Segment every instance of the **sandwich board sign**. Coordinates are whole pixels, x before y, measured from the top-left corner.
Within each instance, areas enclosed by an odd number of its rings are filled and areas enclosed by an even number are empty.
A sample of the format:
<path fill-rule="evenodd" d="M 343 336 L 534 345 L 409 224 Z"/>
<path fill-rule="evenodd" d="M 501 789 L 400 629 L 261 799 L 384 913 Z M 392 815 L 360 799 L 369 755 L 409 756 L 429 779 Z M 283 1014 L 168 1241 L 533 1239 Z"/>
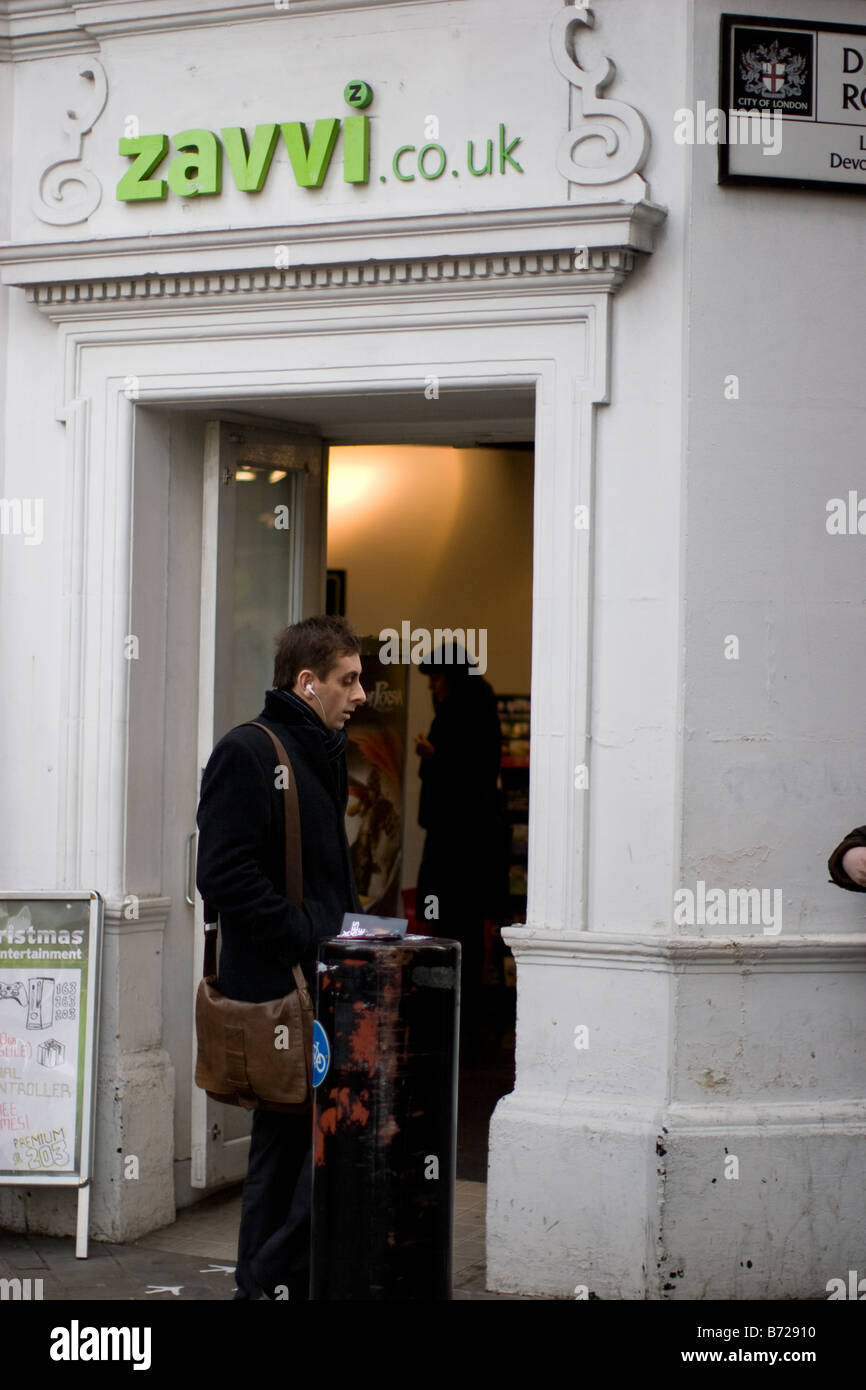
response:
<path fill-rule="evenodd" d="M 102 934 L 102 897 L 97 893 L 0 892 L 0 1184 L 32 1187 L 39 1185 L 77 1187 L 76 1257 L 86 1258 L 93 1148 L 96 1042 L 97 1037 Z"/>

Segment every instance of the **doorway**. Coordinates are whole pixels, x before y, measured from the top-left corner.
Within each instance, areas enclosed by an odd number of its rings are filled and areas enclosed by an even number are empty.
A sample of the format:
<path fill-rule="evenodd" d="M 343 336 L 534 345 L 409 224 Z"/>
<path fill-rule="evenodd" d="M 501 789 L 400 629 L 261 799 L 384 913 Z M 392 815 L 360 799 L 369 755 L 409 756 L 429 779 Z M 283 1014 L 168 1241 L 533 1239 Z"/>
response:
<path fill-rule="evenodd" d="M 347 571 L 342 602 L 357 631 L 364 636 L 412 615 L 393 606 L 402 599 L 424 625 L 487 630 L 489 673 L 515 727 L 507 731 L 518 741 L 529 725 L 514 716 L 528 701 L 532 581 L 534 389 L 511 386 L 498 392 L 456 391 L 435 424 L 405 392 L 234 401 L 228 409 L 210 402 L 136 410 L 133 626 L 166 653 L 156 681 L 162 684 L 163 711 L 161 892 L 168 903 L 163 954 L 163 1043 L 174 1069 L 175 1198 L 178 1208 L 244 1176 L 249 1122 L 241 1110 L 213 1105 L 193 1085 L 194 1046 L 191 1003 L 201 968 L 201 903 L 194 889 L 195 815 L 201 771 L 215 739 L 243 717 L 254 717 L 271 682 L 272 637 L 283 623 L 326 609 L 326 569 Z M 486 1177 L 487 1122 L 497 1098 L 513 1088 L 513 965 L 497 934 L 486 939 L 485 981 L 493 1055 L 461 1079 L 461 1171 L 477 1182 Z M 351 469 L 358 484 L 360 453 L 366 449 L 368 495 L 392 510 L 381 521 L 394 543 L 389 563 L 403 568 L 404 580 L 384 567 L 385 548 L 368 544 L 377 510 L 369 511 L 365 541 L 360 494 L 352 501 L 344 490 Z M 400 889 L 411 896 L 421 851 L 414 755 L 408 755 L 403 786 L 407 793 Z M 524 921 L 528 770 L 523 766 L 522 804 L 510 806 L 515 824 L 512 921 Z M 413 668 L 409 677 L 408 730 L 413 734 L 429 728 L 431 708 L 426 680 Z M 158 691 L 132 686 L 130 725 L 148 724 Z M 427 535 L 409 535 L 404 513 L 413 496 Z M 281 547 L 278 564 L 261 549 L 259 535 Z M 329 446 L 335 485 L 326 517 Z M 446 575 L 448 613 L 437 606 Z M 470 608 L 455 607 L 462 591 L 473 597 Z M 430 595 L 426 609 L 416 606 L 422 586 Z M 282 531 L 278 507 L 288 511 L 290 526 Z M 372 448 L 379 474 L 369 475 Z M 324 550 L 329 524 L 333 549 Z"/>

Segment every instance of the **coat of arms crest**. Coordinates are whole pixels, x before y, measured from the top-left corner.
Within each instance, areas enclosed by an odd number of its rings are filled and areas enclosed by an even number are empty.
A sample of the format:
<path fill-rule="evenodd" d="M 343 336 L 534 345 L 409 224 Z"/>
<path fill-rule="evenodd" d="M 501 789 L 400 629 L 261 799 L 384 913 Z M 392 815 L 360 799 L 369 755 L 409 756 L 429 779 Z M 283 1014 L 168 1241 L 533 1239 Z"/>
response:
<path fill-rule="evenodd" d="M 790 48 L 781 46 L 775 38 L 769 45 L 758 45 L 742 54 L 741 59 L 740 75 L 745 84 L 745 89 L 749 94 L 779 98 L 800 97 L 807 76 L 805 55 L 793 53 Z"/>

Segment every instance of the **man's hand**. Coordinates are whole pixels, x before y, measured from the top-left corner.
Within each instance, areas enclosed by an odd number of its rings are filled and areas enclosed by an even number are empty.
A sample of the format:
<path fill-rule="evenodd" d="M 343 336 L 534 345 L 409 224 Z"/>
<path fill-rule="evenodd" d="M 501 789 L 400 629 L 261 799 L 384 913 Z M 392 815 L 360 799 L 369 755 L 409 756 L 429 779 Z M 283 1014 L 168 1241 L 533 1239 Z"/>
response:
<path fill-rule="evenodd" d="M 423 759 L 428 759 L 434 755 L 435 749 L 433 745 L 422 735 L 418 733 L 415 740 L 415 752 Z"/>
<path fill-rule="evenodd" d="M 859 886 L 866 887 L 866 846 L 857 846 L 848 850 L 842 858 L 841 867 L 851 880 Z"/>

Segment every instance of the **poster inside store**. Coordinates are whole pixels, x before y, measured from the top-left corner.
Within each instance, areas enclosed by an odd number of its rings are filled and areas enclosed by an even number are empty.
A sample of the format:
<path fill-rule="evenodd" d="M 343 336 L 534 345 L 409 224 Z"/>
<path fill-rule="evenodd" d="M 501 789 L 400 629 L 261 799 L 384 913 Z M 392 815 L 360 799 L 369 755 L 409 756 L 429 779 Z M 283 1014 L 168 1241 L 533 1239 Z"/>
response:
<path fill-rule="evenodd" d="M 347 762 L 349 783 L 349 795 L 345 823 L 355 881 L 363 912 L 375 915 L 402 916 L 400 881 L 402 859 L 403 789 L 406 748 L 407 694 L 407 667 L 382 663 L 379 654 L 380 642 L 374 637 L 361 639 L 361 681 L 367 701 L 353 715 L 348 732 Z"/>

